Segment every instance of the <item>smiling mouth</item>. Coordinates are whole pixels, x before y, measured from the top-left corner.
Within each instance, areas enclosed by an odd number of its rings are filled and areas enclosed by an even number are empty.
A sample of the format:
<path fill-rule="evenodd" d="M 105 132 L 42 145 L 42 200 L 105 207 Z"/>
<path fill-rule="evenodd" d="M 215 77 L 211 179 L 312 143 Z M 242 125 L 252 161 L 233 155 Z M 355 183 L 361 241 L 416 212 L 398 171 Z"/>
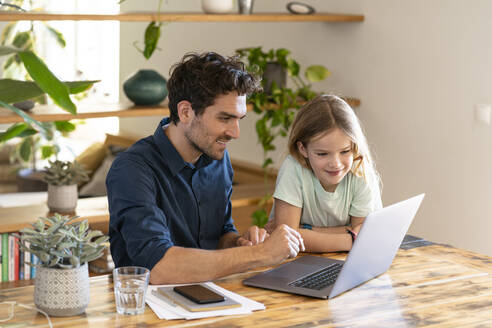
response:
<path fill-rule="evenodd" d="M 216 141 L 218 144 L 226 146 L 227 144 L 230 140 L 216 140 Z"/>
<path fill-rule="evenodd" d="M 334 171 L 326 171 L 329 175 L 334 176 L 340 175 L 339 174 L 343 171 L 341 170 L 338 170 Z"/>

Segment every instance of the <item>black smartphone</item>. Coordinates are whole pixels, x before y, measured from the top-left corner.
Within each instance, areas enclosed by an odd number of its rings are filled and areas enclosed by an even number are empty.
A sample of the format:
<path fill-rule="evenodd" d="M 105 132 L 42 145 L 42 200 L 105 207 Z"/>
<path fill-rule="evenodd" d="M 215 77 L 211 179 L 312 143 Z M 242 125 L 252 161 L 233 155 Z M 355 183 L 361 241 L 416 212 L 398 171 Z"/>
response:
<path fill-rule="evenodd" d="M 222 302 L 226 299 L 222 295 L 218 294 L 202 285 L 196 284 L 197 285 L 177 286 L 172 289 L 177 293 L 198 304 L 206 304 L 213 303 Z"/>

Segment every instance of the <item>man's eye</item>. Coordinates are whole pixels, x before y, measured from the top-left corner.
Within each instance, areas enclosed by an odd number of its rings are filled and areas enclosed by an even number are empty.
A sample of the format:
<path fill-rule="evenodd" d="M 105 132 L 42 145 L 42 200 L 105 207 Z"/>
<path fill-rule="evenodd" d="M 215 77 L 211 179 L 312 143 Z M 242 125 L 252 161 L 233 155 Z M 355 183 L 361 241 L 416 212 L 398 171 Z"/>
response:
<path fill-rule="evenodd" d="M 224 122 L 227 122 L 229 119 L 229 117 L 221 117 L 218 119 Z"/>

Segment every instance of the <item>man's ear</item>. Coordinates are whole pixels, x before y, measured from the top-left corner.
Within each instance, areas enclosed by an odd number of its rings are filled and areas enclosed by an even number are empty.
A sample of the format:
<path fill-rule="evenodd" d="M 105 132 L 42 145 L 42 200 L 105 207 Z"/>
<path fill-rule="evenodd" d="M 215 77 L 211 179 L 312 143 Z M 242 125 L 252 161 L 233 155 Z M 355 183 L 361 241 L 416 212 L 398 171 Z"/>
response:
<path fill-rule="evenodd" d="M 177 103 L 177 110 L 179 118 L 181 123 L 187 124 L 192 121 L 195 115 L 190 102 L 185 100 L 183 100 Z"/>
<path fill-rule="evenodd" d="M 306 149 L 301 141 L 297 141 L 297 143 L 296 144 L 299 151 L 303 157 L 308 158 L 307 150 Z"/>

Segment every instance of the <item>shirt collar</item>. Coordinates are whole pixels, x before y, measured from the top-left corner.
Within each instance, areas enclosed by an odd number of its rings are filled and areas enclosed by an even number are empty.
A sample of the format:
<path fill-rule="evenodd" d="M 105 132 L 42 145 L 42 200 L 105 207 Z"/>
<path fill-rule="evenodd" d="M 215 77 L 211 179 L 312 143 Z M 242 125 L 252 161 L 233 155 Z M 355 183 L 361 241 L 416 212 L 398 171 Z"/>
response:
<path fill-rule="evenodd" d="M 188 167 L 198 169 L 207 166 L 213 162 L 213 159 L 203 153 L 197 161 L 194 166 L 190 163 L 185 162 L 165 133 L 162 127 L 170 123 L 170 119 L 167 117 L 162 119 L 157 128 L 155 132 L 153 137 L 154 141 L 158 148 L 162 156 L 166 158 L 166 161 L 173 176 L 180 172 L 183 168 Z"/>

